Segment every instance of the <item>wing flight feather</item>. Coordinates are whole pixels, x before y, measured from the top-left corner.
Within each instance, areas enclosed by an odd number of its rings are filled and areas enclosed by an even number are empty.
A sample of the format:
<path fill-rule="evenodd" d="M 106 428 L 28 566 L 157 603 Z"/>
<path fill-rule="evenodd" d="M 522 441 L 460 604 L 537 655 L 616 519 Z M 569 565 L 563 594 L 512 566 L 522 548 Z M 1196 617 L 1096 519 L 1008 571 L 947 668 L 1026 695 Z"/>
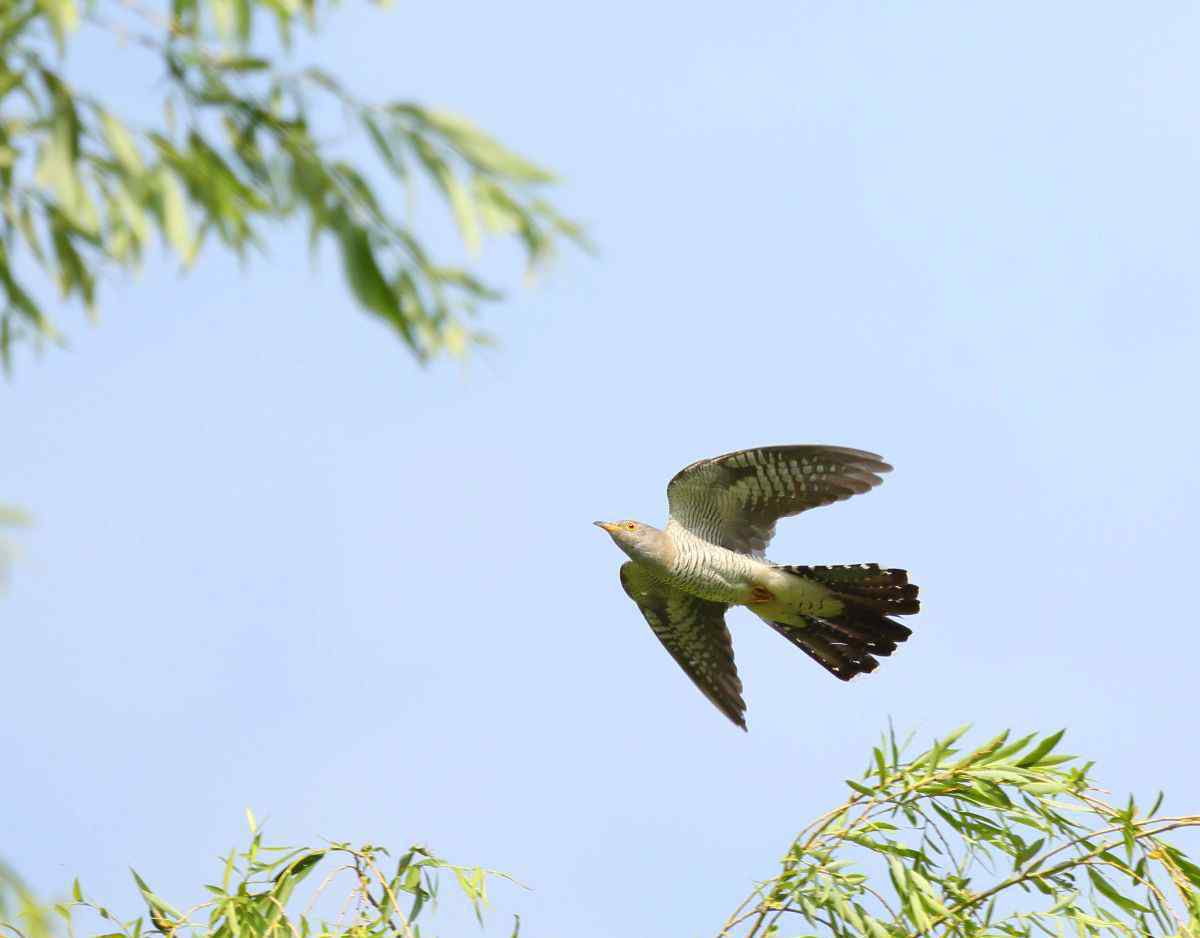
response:
<path fill-rule="evenodd" d="M 870 490 L 882 482 L 880 475 L 893 468 L 874 453 L 841 447 L 817 445 L 790 445 L 747 449 L 696 462 L 677 473 L 667 486 L 670 517 L 699 537 L 734 551 L 761 556 L 774 534 L 777 520 L 816 507 L 831 504 Z"/>
<path fill-rule="evenodd" d="M 658 582 L 638 563 L 629 560 L 620 568 L 620 578 L 624 590 L 637 605 L 656 636 L 701 692 L 729 719 L 745 731 L 746 727 L 744 716 L 746 705 L 741 695 L 742 685 L 737 674 L 730 635 L 724 620 L 727 604 L 711 602 Z"/>

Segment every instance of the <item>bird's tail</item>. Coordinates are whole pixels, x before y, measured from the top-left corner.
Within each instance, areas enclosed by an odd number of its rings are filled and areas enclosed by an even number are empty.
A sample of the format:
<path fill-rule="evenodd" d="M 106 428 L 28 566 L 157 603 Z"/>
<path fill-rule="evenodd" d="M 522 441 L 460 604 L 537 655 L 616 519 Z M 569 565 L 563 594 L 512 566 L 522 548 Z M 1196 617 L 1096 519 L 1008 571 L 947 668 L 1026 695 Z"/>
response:
<path fill-rule="evenodd" d="M 918 587 L 909 583 L 906 570 L 883 569 L 874 564 L 847 566 L 783 566 L 778 568 L 824 586 L 843 604 L 843 610 L 835 616 L 819 617 L 801 614 L 797 623 L 770 622 L 773 627 L 832 674 L 844 681 L 877 668 L 876 656 L 890 656 L 897 646 L 911 635 L 911 630 L 888 616 L 916 614 L 919 610 Z"/>

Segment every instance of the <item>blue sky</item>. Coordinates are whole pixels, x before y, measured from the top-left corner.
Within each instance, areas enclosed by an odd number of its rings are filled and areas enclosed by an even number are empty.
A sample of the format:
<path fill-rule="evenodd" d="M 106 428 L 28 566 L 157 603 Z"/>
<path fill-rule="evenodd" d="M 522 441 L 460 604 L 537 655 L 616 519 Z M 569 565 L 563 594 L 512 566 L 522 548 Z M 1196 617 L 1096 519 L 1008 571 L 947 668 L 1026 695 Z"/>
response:
<path fill-rule="evenodd" d="M 461 110 L 563 174 L 562 205 L 589 222 L 601 256 L 567 255 L 544 282 L 486 314 L 500 349 L 420 371 L 383 328 L 355 311 L 331 256 L 312 270 L 299 233 L 284 231 L 248 276 L 214 255 L 183 280 L 166 261 L 105 290 L 100 328 L 65 310 L 73 347 L 24 360 L 0 396 L 5 442 L 0 493 L 38 516 L 1 612 L 5 626 L 0 851 L 45 892 L 62 891 L 77 873 L 91 892 L 135 910 L 129 864 L 176 901 L 191 901 L 254 808 L 277 840 L 427 841 L 449 857 L 506 869 L 535 890 L 497 893 L 497 933 L 519 908 L 528 935 L 709 934 L 785 848 L 790 833 L 834 802 L 889 718 L 924 738 L 958 725 L 1069 730 L 1067 748 L 1096 759 L 1114 791 L 1167 789 L 1167 806 L 1196 809 L 1193 576 L 1197 525 L 1200 184 L 1200 16 L 1192 4 L 635 4 L 619 0 L 600 9 L 517 0 L 342 9 L 313 53 L 358 88 Z M 771 556 L 792 563 L 880 562 L 909 569 L 925 600 L 912 640 L 870 677 L 842 686 L 743 611 L 730 615 L 751 732 L 738 733 L 687 683 L 619 588 L 615 547 L 589 523 L 599 517 L 663 518 L 665 480 L 694 458 L 769 442 L 831 442 L 880 452 L 897 468 L 878 491 L 782 524 Z M 97 76 L 144 107 L 148 64 L 94 36 L 73 65 L 78 82 Z"/>

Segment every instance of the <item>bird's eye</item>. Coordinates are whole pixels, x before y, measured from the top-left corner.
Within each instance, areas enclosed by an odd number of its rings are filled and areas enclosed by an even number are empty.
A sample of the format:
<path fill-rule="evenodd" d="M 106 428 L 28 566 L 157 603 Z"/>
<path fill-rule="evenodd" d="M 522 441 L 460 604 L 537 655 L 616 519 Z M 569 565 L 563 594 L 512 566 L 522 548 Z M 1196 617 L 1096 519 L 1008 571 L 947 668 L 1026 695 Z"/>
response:
<path fill-rule="evenodd" d="M 638 526 L 634 523 L 630 522 L 625 525 L 627 530 L 632 531 L 636 530 Z"/>

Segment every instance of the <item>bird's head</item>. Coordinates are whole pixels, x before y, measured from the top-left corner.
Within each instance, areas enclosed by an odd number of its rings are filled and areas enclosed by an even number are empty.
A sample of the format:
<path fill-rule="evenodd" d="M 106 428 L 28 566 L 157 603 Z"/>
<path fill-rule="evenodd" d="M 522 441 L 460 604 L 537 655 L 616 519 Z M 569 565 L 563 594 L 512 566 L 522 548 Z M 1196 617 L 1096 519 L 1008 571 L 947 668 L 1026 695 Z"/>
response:
<path fill-rule="evenodd" d="M 667 546 L 664 532 L 652 526 L 631 520 L 622 520 L 613 522 L 597 521 L 593 523 L 609 533 L 616 545 L 632 559 L 646 561 L 663 560 L 662 553 Z"/>

